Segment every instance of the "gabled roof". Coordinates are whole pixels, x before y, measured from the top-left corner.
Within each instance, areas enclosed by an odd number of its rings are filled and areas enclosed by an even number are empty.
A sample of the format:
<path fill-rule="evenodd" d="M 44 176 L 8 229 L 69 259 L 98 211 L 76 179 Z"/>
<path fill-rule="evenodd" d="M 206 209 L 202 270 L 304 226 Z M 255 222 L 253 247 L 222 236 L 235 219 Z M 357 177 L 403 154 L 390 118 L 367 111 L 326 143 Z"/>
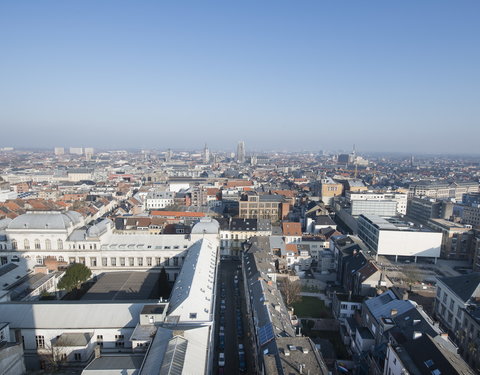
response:
<path fill-rule="evenodd" d="M 302 236 L 302 231 L 301 224 L 297 222 L 283 222 L 282 225 L 283 234 L 286 236 Z"/>
<path fill-rule="evenodd" d="M 475 273 L 465 275 L 450 277 L 441 277 L 437 279 L 442 282 L 464 302 L 468 301 L 472 297 L 480 298 L 480 271 Z"/>
<path fill-rule="evenodd" d="M 397 298 L 391 290 L 389 290 L 384 293 L 376 297 L 366 300 L 364 303 L 367 308 L 377 321 L 382 317 L 391 317 L 391 310 L 396 310 L 396 314 L 402 314 L 411 309 L 416 308 L 411 301 L 397 299 Z"/>
<path fill-rule="evenodd" d="M 434 370 L 439 370 L 438 374 L 452 374 L 473 375 L 474 373 L 468 365 L 461 358 L 458 354 L 448 349 L 452 345 L 444 339 L 435 339 L 427 334 L 419 332 L 419 337 L 416 338 L 407 336 L 400 332 L 391 333 L 401 348 L 395 348 L 401 359 L 403 364 L 407 366 L 407 370 L 412 371 L 418 370 L 414 373 L 423 374 L 435 374 Z M 409 358 L 405 358 L 407 354 Z"/>

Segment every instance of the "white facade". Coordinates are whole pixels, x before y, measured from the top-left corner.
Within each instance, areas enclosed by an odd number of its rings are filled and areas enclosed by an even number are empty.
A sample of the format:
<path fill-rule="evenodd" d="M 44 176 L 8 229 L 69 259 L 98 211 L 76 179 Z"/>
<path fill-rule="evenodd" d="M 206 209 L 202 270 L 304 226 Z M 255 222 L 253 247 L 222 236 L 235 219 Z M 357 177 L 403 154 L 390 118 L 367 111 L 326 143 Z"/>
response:
<path fill-rule="evenodd" d="M 377 254 L 382 255 L 416 256 L 439 258 L 440 254 L 442 235 L 441 233 L 432 232 L 398 231 L 380 231 Z"/>
<path fill-rule="evenodd" d="M 435 310 L 435 315 L 442 323 L 448 331 L 452 332 L 456 335 L 459 330 L 463 327 L 464 321 L 464 309 L 466 308 L 466 304 L 462 299 L 438 278 L 437 279 L 436 287 Z"/>
<path fill-rule="evenodd" d="M 175 193 L 173 192 L 162 191 L 160 192 L 156 191 L 152 191 L 147 194 L 144 201 L 146 210 L 150 210 L 161 209 L 165 208 L 174 204 Z"/>
<path fill-rule="evenodd" d="M 69 151 L 70 154 L 81 155 L 83 154 L 83 148 L 81 147 L 71 147 L 70 146 Z"/>
<path fill-rule="evenodd" d="M 208 223 L 207 234 L 194 232 L 190 235 L 178 234 L 165 235 L 141 234 L 122 234 L 113 232 L 113 223 L 109 220 L 104 220 L 86 229 L 80 229 L 84 222 L 80 214 L 69 210 L 67 213 L 53 212 L 28 213 L 20 216 L 8 223 L 6 231 L 7 239 L 4 249 L 0 249 L 0 257 L 7 262 L 16 262 L 25 269 L 32 269 L 37 265 L 42 265 L 47 257 L 69 263 L 81 263 L 87 265 L 95 275 L 103 272 L 124 270 L 133 271 L 165 268 L 170 280 L 174 280 L 178 274 L 189 249 L 194 243 L 205 236 L 218 241 L 218 224 Z"/>
<path fill-rule="evenodd" d="M 390 344 L 388 345 L 387 354 L 385 360 L 384 370 L 383 375 L 406 375 L 410 373 L 405 370 L 405 366 L 402 362 L 394 347 Z"/>
<path fill-rule="evenodd" d="M 442 240 L 442 233 L 422 230 L 414 230 L 407 227 L 398 226 L 386 220 L 374 215 L 361 215 L 358 220 L 358 234 L 360 238 L 367 246 L 367 247 L 378 255 L 402 256 L 423 257 L 431 257 L 436 258 L 440 257 L 440 253 Z"/>
<path fill-rule="evenodd" d="M 370 192 L 354 192 L 346 191 L 346 198 L 349 199 L 352 204 L 352 216 L 357 216 L 353 212 L 354 201 L 390 201 L 395 202 L 395 209 L 397 213 L 402 215 L 406 215 L 408 194 L 407 193 L 391 192 L 377 192 L 379 193 L 368 191 Z"/>

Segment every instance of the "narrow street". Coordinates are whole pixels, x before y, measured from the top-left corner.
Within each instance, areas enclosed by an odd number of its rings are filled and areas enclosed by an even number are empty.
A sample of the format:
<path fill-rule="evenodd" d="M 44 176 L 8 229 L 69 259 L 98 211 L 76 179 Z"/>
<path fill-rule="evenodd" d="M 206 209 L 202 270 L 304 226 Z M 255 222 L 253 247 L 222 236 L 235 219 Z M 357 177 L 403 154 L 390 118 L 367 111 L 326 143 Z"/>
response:
<path fill-rule="evenodd" d="M 220 268 L 217 295 L 217 303 L 215 315 L 216 326 L 215 339 L 215 346 L 216 350 L 214 364 L 214 373 L 223 374 L 238 374 L 245 373 L 250 374 L 254 373 L 252 367 L 252 349 L 248 344 L 248 337 L 246 315 L 245 301 L 243 289 L 243 283 L 241 278 L 240 261 L 229 259 L 223 259 L 220 264 Z M 223 367 L 219 365 L 219 359 L 220 353 L 224 353 L 225 363 Z M 239 349 L 239 345 L 243 345 L 243 349 Z"/>

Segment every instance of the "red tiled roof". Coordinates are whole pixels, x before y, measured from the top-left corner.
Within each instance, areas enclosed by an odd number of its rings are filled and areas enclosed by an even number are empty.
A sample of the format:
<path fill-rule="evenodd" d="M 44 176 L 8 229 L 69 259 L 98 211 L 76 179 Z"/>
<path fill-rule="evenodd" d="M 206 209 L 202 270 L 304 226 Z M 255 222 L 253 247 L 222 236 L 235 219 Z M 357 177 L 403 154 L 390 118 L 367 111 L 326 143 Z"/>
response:
<path fill-rule="evenodd" d="M 283 234 L 286 236 L 301 236 L 302 234 L 301 224 L 296 222 L 283 222 L 282 225 Z"/>
<path fill-rule="evenodd" d="M 151 211 L 151 215 L 155 216 L 172 217 L 190 217 L 194 218 L 201 217 L 206 217 L 205 213 L 197 212 L 192 212 L 172 211 Z"/>

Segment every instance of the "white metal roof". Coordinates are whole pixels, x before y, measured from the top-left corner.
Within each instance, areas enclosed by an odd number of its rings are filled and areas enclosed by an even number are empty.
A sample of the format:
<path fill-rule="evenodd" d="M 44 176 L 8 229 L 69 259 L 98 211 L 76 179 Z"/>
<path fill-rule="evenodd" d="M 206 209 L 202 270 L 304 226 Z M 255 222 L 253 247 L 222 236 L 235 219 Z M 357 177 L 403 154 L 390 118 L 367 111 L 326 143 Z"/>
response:
<path fill-rule="evenodd" d="M 218 242 L 216 243 L 205 238 L 196 242 L 195 244 L 191 246 L 186 257 L 180 273 L 177 278 L 171 295 L 168 316 L 178 316 L 180 322 L 191 323 L 212 321 L 213 297 L 214 282 L 217 259 L 216 260 Z"/>
<path fill-rule="evenodd" d="M 9 322 L 11 328 L 32 329 L 82 329 L 91 328 L 95 329 L 104 328 L 121 328 L 130 327 L 134 328 L 138 323 L 140 313 L 145 303 L 80 303 L 76 302 L 68 303 L 59 302 L 47 303 L 4 303 L 0 304 L 0 314 L 2 321 Z"/>

